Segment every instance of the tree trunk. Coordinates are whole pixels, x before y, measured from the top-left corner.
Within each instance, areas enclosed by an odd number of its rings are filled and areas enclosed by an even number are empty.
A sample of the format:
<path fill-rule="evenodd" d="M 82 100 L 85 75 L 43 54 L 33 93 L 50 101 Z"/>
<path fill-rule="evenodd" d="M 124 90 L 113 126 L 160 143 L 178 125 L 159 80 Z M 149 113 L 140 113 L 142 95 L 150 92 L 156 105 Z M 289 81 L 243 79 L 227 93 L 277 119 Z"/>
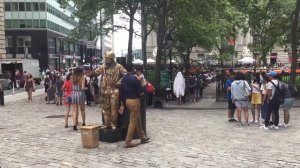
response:
<path fill-rule="evenodd" d="M 127 63 L 132 63 L 133 59 L 132 49 L 133 39 L 133 35 L 134 27 L 133 29 L 134 16 L 135 12 L 130 11 L 130 15 L 129 18 L 130 16 L 129 29 L 129 37 L 128 46 L 127 59 Z"/>
<path fill-rule="evenodd" d="M 147 17 L 145 15 L 145 4 L 144 0 L 141 0 L 141 22 L 142 38 L 142 49 L 143 63 L 144 75 L 147 76 L 147 53 L 146 49 L 147 37 Z"/>
<path fill-rule="evenodd" d="M 260 56 L 262 63 L 263 61 L 263 63 L 264 68 L 267 64 L 266 55 L 267 57 L 267 52 L 263 51 L 261 54 L 261 58 Z"/>
<path fill-rule="evenodd" d="M 291 41 L 292 51 L 292 59 L 291 72 L 290 83 L 295 85 L 296 81 L 296 77 L 297 59 L 297 31 L 299 19 L 300 7 L 300 0 L 297 0 L 296 5 L 296 7 L 294 15 L 292 27 L 292 31 L 291 35 L 292 37 Z"/>
<path fill-rule="evenodd" d="M 156 58 L 155 75 L 155 80 L 156 84 L 160 85 L 160 81 L 161 73 L 160 75 L 161 67 L 161 63 L 163 55 L 164 42 L 164 38 L 166 33 L 166 27 L 167 9 L 167 1 L 165 0 L 163 0 L 162 5 L 160 8 L 160 12 L 158 12 L 156 13 L 158 21 L 157 39 L 157 54 Z"/>

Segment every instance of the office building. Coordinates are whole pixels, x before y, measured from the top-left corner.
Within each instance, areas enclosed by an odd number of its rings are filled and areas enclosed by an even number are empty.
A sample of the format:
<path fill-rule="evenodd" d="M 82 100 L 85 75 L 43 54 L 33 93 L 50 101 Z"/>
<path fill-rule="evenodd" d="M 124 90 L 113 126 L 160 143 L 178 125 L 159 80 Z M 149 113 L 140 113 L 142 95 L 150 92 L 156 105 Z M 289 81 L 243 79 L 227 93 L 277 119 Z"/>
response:
<path fill-rule="evenodd" d="M 6 54 L 5 45 L 5 38 L 4 23 L 4 3 L 2 0 L 0 3 L 0 58 L 5 58 L 5 52 Z"/>
<path fill-rule="evenodd" d="M 39 60 L 41 69 L 60 69 L 60 68 L 76 66 L 82 64 L 84 59 L 86 63 L 92 62 L 96 56 L 100 57 L 100 52 L 94 52 L 93 57 L 86 54 L 86 42 L 68 40 L 66 37 L 70 33 L 72 29 L 78 25 L 78 21 L 71 16 L 75 9 L 71 7 L 64 9 L 60 7 L 56 0 L 21 0 L 17 1 L 13 0 L 5 0 L 5 28 L 6 52 L 7 50 L 6 58 L 33 58 Z"/>

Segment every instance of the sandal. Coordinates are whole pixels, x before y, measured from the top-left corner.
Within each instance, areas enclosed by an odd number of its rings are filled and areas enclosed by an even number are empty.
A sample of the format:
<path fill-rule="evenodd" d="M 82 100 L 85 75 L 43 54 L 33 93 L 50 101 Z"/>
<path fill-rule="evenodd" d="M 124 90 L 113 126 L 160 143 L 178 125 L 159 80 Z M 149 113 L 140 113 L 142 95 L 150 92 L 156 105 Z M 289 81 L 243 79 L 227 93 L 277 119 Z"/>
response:
<path fill-rule="evenodd" d="M 126 143 L 125 146 L 125 148 L 129 148 L 136 147 L 138 145 L 136 144 L 130 143 Z"/>

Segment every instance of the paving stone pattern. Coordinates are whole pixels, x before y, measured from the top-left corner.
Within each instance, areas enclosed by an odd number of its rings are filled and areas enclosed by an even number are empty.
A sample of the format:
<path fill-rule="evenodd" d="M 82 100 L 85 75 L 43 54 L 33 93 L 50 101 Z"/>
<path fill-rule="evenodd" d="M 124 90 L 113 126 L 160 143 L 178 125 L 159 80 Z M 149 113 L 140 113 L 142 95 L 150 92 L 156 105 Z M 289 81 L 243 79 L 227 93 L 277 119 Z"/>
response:
<path fill-rule="evenodd" d="M 82 148 L 80 131 L 74 132 L 71 127 L 67 129 L 63 128 L 64 122 L 64 118 L 46 118 L 47 116 L 56 115 L 61 115 L 65 112 L 65 108 L 61 106 L 50 105 L 45 103 L 42 96 L 36 96 L 31 104 L 23 100 L 16 102 L 7 103 L 5 107 L 0 107 L 0 168 L 28 167 L 33 168 L 55 167 L 114 168 L 134 167 L 141 168 L 150 167 L 169 168 L 179 168 L 183 167 L 192 168 L 219 167 L 259 167 L 263 168 L 280 167 L 300 167 L 300 119 L 299 109 L 295 108 L 291 111 L 291 127 L 265 131 L 260 129 L 257 124 L 253 124 L 248 127 L 240 127 L 235 124 L 226 122 L 226 110 L 190 110 L 175 109 L 171 110 L 147 109 L 147 131 L 151 139 L 151 143 L 140 145 L 136 148 L 128 149 L 124 149 L 124 142 L 112 143 L 114 144 L 100 142 L 100 147 L 93 149 L 88 149 Z M 87 124 L 97 125 L 101 124 L 101 115 L 98 107 L 87 107 Z M 70 126 L 72 121 L 70 117 Z"/>

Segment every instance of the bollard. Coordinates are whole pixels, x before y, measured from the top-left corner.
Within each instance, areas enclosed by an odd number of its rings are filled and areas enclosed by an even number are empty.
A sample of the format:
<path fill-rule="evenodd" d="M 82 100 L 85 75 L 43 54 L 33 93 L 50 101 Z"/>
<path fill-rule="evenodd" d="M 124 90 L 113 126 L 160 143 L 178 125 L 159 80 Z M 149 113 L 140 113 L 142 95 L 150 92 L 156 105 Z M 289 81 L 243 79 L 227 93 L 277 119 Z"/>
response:
<path fill-rule="evenodd" d="M 12 87 L 13 91 L 12 93 L 14 96 L 15 92 L 14 87 L 14 83 L 13 81 Z"/>
<path fill-rule="evenodd" d="M 0 105 L 3 106 L 4 106 L 4 93 L 3 89 L 0 88 Z"/>

